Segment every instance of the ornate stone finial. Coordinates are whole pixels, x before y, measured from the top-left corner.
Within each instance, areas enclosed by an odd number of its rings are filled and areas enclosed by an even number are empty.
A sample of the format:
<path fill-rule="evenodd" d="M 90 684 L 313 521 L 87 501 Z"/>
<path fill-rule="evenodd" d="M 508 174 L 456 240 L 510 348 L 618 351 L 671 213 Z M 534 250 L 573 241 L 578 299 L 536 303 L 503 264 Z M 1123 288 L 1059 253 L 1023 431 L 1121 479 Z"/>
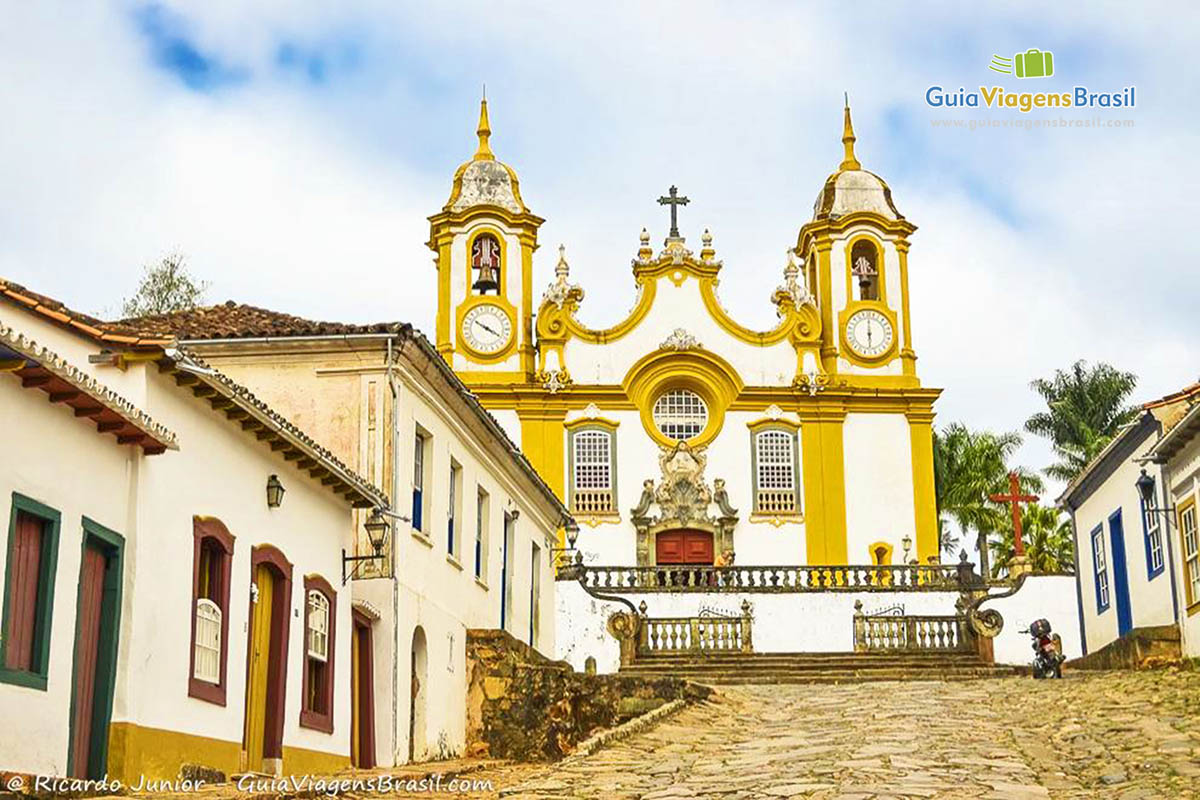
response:
<path fill-rule="evenodd" d="M 478 149 L 472 160 L 494 160 L 494 155 L 490 149 L 489 140 L 491 132 L 488 114 L 486 95 L 481 101 L 479 121 L 477 129 L 477 135 L 479 139 Z"/>
<path fill-rule="evenodd" d="M 856 613 L 860 614 L 862 613 L 863 605 L 861 599 L 857 599 L 854 604 L 854 608 Z"/>
<path fill-rule="evenodd" d="M 839 168 L 843 170 L 861 170 L 861 165 L 855 156 L 854 147 L 856 139 L 852 126 L 851 115 L 847 92 L 845 96 L 844 117 L 844 128 L 842 141 L 844 146 L 844 158 Z"/>
<path fill-rule="evenodd" d="M 569 283 L 569 265 L 565 257 L 565 245 L 560 244 L 559 251 L 559 259 L 555 269 L 555 279 L 544 292 L 541 303 L 553 303 L 557 308 L 561 309 L 568 298 L 574 293 L 577 301 L 582 299 L 582 290 L 576 285 Z"/>
<path fill-rule="evenodd" d="M 648 608 L 646 601 L 642 600 L 639 605 L 639 611 L 642 616 L 644 616 L 647 614 Z"/>
<path fill-rule="evenodd" d="M 801 277 L 801 270 L 795 259 L 795 249 L 787 249 L 787 263 L 784 269 L 784 282 L 776 288 L 773 299 L 777 306 L 785 298 L 789 298 L 797 309 L 805 305 L 816 306 L 816 298 L 812 295 L 806 282 Z"/>
<path fill-rule="evenodd" d="M 702 247 L 700 251 L 700 258 L 704 261 L 711 261 L 715 255 L 715 250 L 712 245 L 713 237 L 709 229 L 705 228 L 701 238 L 702 243 Z"/>
<path fill-rule="evenodd" d="M 752 607 L 748 599 L 744 599 L 741 605 L 741 609 L 744 616 L 750 616 L 751 611 Z"/>
<path fill-rule="evenodd" d="M 676 328 L 660 345 L 660 349 L 682 351 L 696 349 L 700 349 L 701 346 L 694 336 L 682 328 Z"/>
<path fill-rule="evenodd" d="M 555 275 L 563 279 L 567 278 L 569 275 L 569 265 L 565 257 L 565 245 L 560 243 L 559 250 L 559 258 L 555 268 Z"/>

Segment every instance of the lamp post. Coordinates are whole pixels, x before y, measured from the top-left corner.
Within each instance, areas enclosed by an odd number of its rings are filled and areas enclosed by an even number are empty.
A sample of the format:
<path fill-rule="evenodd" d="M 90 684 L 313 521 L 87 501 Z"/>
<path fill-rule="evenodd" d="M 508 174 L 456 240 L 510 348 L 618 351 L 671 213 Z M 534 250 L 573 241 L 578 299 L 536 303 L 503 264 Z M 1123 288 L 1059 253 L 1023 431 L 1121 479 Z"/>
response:
<path fill-rule="evenodd" d="M 1134 481 L 1143 505 L 1143 510 L 1147 513 L 1157 513 L 1167 515 L 1168 525 L 1175 511 L 1175 506 L 1169 505 L 1161 508 L 1156 506 L 1154 495 L 1157 481 L 1142 468 L 1139 477 Z"/>

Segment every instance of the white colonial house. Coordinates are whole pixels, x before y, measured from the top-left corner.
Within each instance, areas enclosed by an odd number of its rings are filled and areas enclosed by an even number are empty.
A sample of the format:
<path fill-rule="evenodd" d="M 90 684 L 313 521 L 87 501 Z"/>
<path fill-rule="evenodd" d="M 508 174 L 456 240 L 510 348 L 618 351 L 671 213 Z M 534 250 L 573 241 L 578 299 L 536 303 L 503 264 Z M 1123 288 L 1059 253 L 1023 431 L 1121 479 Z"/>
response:
<path fill-rule="evenodd" d="M 359 690 L 351 593 L 340 581 L 343 548 L 353 548 L 353 509 L 386 509 L 387 498 L 278 412 L 171 340 L 101 323 L 22 287 L 0 280 L 0 427 L 4 432 L 0 474 L 0 505 L 7 520 L 0 557 L 3 627 L 0 631 L 0 769 L 47 776 L 110 777 L 130 784 L 148 778 L 175 778 L 188 764 L 231 773 L 328 771 L 349 765 L 363 709 L 351 705 Z"/>
<path fill-rule="evenodd" d="M 1189 602 L 1180 576 L 1186 539 L 1173 535 L 1181 518 L 1170 510 L 1172 498 L 1168 488 L 1174 485 L 1165 465 L 1172 448 L 1161 449 L 1165 440 L 1180 443 L 1178 425 L 1200 396 L 1200 386 L 1194 386 L 1143 406 L 1139 418 L 1125 427 L 1089 465 L 1066 488 L 1057 502 L 1071 515 L 1075 544 L 1079 623 L 1085 653 L 1093 653 L 1138 629 L 1178 625 Z"/>
<path fill-rule="evenodd" d="M 1169 536 L 1176 552 L 1173 575 L 1178 587 L 1179 618 L 1183 655 L 1194 658 L 1200 657 L 1200 506 L 1200 383 L 1184 391 L 1187 400 L 1175 415 L 1174 423 L 1149 454 L 1160 467 L 1162 488 L 1157 495 L 1173 523 Z"/>
<path fill-rule="evenodd" d="M 471 629 L 502 629 L 546 655 L 555 653 L 554 536 L 568 518 L 567 510 L 502 429 L 420 333 L 404 323 L 357 325 L 314 321 L 233 302 L 121 323 L 179 339 L 180 344 L 243 384 L 329 446 L 336 456 L 397 499 L 383 560 L 348 562 L 344 592 L 353 598 L 355 613 L 371 623 L 372 638 L 359 655 L 373 677 L 362 680 L 363 705 L 376 711 L 371 735 L 355 741 L 355 764 L 382 766 L 465 754 L 469 681 L 465 643 Z M 373 553 L 363 526 L 370 510 L 363 510 L 353 527 L 359 540 L 350 549 L 362 556 Z"/>

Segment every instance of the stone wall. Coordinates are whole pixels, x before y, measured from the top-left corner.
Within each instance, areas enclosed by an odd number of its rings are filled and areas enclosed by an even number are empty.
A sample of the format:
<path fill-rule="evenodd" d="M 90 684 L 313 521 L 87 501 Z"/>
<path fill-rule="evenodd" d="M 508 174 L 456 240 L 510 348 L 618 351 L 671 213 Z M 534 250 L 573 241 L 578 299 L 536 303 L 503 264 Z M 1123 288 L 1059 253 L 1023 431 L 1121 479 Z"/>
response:
<path fill-rule="evenodd" d="M 554 761 L 570 753 L 578 743 L 599 730 L 609 728 L 676 699 L 695 701 L 705 699 L 712 691 L 677 678 L 648 679 L 610 674 L 579 674 L 566 662 L 550 660 L 508 634 L 497 630 L 468 630 L 467 642 L 468 695 L 467 700 L 467 755 L 525 761 Z"/>
<path fill-rule="evenodd" d="M 1179 663 L 1181 657 L 1179 628 L 1173 625 L 1136 628 L 1098 650 L 1080 658 L 1067 662 L 1066 667 L 1085 670 L 1138 669 L 1156 667 Z"/>

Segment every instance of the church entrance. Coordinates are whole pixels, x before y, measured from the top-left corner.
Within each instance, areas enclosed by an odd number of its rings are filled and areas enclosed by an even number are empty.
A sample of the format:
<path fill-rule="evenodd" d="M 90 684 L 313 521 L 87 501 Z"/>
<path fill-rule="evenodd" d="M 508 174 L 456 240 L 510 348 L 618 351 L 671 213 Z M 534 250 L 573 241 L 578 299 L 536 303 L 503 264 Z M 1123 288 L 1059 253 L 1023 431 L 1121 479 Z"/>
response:
<path fill-rule="evenodd" d="M 656 565 L 714 565 L 714 553 L 713 536 L 712 532 L 693 530 L 677 530 L 659 533 L 655 538 L 656 550 Z"/>

